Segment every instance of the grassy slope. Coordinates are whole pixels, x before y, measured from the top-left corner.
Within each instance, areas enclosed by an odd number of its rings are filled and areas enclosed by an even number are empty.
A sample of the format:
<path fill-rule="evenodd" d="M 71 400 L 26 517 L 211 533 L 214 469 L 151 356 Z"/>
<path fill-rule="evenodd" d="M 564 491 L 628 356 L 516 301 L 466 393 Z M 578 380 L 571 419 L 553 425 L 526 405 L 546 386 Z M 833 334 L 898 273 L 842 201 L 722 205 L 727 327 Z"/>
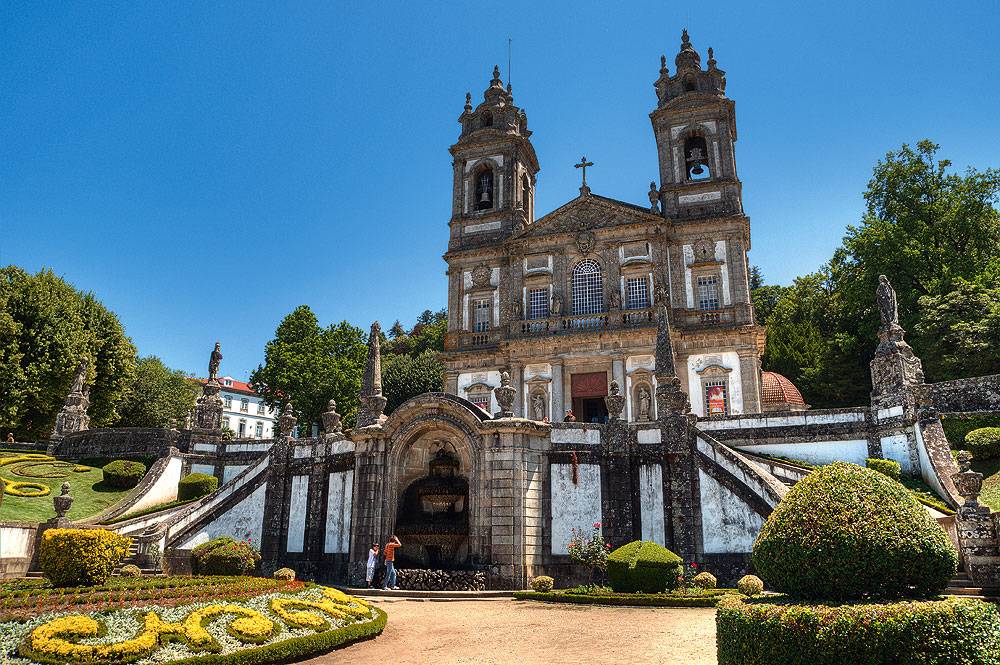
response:
<path fill-rule="evenodd" d="M 1000 511 L 1000 459 L 992 459 L 994 460 L 973 461 L 972 467 L 974 471 L 982 473 L 985 477 L 980 502 L 995 511 Z"/>
<path fill-rule="evenodd" d="M 5 495 L 0 506 L 0 521 L 42 522 L 55 516 L 53 497 L 59 494 L 63 481 L 69 481 L 74 501 L 68 514 L 69 519 L 79 519 L 96 514 L 121 499 L 129 491 L 106 487 L 103 482 L 103 474 L 100 467 L 110 461 L 105 459 L 86 459 L 79 462 L 83 465 L 92 467 L 89 471 L 82 473 L 71 472 L 67 478 L 21 478 L 0 470 L 8 478 L 41 483 L 50 487 L 50 494 L 42 497 L 20 497 Z"/>

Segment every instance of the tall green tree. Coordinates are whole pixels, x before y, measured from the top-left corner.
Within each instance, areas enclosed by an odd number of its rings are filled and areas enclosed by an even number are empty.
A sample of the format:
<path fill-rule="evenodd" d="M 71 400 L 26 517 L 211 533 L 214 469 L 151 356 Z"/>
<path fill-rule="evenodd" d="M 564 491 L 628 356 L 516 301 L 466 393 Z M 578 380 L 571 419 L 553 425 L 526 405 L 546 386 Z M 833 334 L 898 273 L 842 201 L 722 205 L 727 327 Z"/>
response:
<path fill-rule="evenodd" d="M 962 377 L 1000 373 L 1000 286 L 995 284 L 991 287 L 959 279 L 952 291 L 940 296 L 926 296 L 920 299 L 919 318 L 916 328 L 918 335 L 929 344 L 934 339 L 934 352 L 923 356 L 925 372 L 929 378 L 936 381 Z"/>
<path fill-rule="evenodd" d="M 760 325 L 765 325 L 781 297 L 785 292 L 785 286 L 765 284 L 763 273 L 757 266 L 752 266 L 749 276 L 749 282 L 751 294 L 751 300 L 754 310 L 755 322 Z"/>
<path fill-rule="evenodd" d="M 33 275 L 15 266 L 0 268 L 0 429 L 14 432 L 21 438 L 40 439 L 48 436 L 82 358 L 90 360 L 87 383 L 91 388 L 89 413 L 93 427 L 108 426 L 118 418 L 117 406 L 129 391 L 135 375 L 136 351 L 116 316 L 102 305 L 92 294 L 78 291 L 50 270 L 43 270 Z"/>
<path fill-rule="evenodd" d="M 275 337 L 265 345 L 265 362 L 251 374 L 250 384 L 263 398 L 268 405 L 280 411 L 290 399 L 301 426 L 320 422 L 329 398 L 337 401 L 339 411 L 349 427 L 354 421 L 359 402 L 360 383 L 366 357 L 366 336 L 364 332 L 345 321 L 322 328 L 309 306 L 302 305 L 286 316 L 276 329 Z"/>
<path fill-rule="evenodd" d="M 115 427 L 167 427 L 172 419 L 181 425 L 194 404 L 196 396 L 201 391 L 196 388 L 196 384 L 181 371 L 169 369 L 157 356 L 148 356 L 137 360 L 135 378 L 129 394 L 123 399 L 118 408 L 119 414 Z"/>
<path fill-rule="evenodd" d="M 387 400 L 386 413 L 392 413 L 400 404 L 413 397 L 428 392 L 440 392 L 443 387 L 443 367 L 437 352 L 428 350 L 415 356 L 403 355 L 388 355 L 383 364 L 382 378 L 384 395 Z"/>

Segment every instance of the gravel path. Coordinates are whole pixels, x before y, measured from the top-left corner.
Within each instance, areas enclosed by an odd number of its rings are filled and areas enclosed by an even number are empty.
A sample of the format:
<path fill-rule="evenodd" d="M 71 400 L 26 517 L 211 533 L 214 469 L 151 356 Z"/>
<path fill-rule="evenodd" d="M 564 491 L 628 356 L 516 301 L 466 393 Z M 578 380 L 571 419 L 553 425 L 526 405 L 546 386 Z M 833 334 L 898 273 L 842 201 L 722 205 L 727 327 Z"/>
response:
<path fill-rule="evenodd" d="M 514 600 L 440 601 L 379 600 L 374 601 L 390 615 L 388 625 L 380 637 L 344 648 L 306 662 L 312 664 L 381 665 L 385 663 L 404 665 L 500 664 L 531 665 L 572 665 L 578 663 L 592 663 L 680 665 L 715 665 L 715 610 L 706 608 L 637 608 L 578 606 Z"/>

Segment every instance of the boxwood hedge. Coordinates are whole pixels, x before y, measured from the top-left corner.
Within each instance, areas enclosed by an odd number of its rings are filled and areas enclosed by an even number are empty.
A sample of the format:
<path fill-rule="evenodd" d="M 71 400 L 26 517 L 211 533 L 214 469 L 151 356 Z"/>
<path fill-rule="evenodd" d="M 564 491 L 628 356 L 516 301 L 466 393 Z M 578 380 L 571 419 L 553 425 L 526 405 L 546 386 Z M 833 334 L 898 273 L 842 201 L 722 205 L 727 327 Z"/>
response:
<path fill-rule="evenodd" d="M 946 533 L 899 483 L 879 473 L 851 464 L 838 462 L 815 471 L 795 485 L 767 519 L 753 547 L 753 566 L 769 587 L 798 598 L 833 599 L 928 597 L 941 593 L 956 570 L 958 557 Z"/>
<path fill-rule="evenodd" d="M 515 591 L 513 595 L 516 600 L 534 600 L 561 603 L 623 606 L 674 607 L 714 607 L 727 592 L 713 593 L 690 596 L 678 596 L 666 594 L 646 594 L 642 593 L 620 594 L 588 594 L 568 593 L 561 591 L 544 592 L 528 591 Z"/>
<path fill-rule="evenodd" d="M 131 539 L 115 532 L 101 529 L 49 529 L 43 532 L 38 555 L 39 566 L 54 587 L 101 585 L 109 579 L 114 569 L 127 554 Z"/>
<path fill-rule="evenodd" d="M 147 467 L 140 462 L 127 460 L 115 460 L 102 467 L 103 479 L 106 484 L 112 487 L 120 489 L 130 489 L 136 486 L 141 480 L 147 471 Z"/>
<path fill-rule="evenodd" d="M 968 450 L 972 453 L 974 458 L 978 460 L 985 460 L 1000 457 L 1000 427 L 987 427 L 977 429 L 968 433 L 965 439 L 965 443 Z"/>
<path fill-rule="evenodd" d="M 607 568 L 608 583 L 614 591 L 621 593 L 659 593 L 677 586 L 679 576 L 683 575 L 683 559 L 661 545 L 648 541 L 634 541 L 616 549 L 608 555 Z"/>
<path fill-rule="evenodd" d="M 844 605 L 831 604 L 799 605 L 791 601 L 770 598 L 748 599 L 729 595 L 719 601 L 716 615 L 718 665 L 844 665 L 892 665 L 909 664 L 932 665 L 1000 665 L 1000 611 L 993 605 L 979 600 L 951 598 L 933 601 L 915 601 L 880 604 L 864 603 Z"/>
<path fill-rule="evenodd" d="M 218 478 L 214 475 L 198 473 L 191 473 L 180 480 L 178 484 L 177 501 L 184 501 L 199 498 L 213 492 L 218 488 L 219 482 Z"/>

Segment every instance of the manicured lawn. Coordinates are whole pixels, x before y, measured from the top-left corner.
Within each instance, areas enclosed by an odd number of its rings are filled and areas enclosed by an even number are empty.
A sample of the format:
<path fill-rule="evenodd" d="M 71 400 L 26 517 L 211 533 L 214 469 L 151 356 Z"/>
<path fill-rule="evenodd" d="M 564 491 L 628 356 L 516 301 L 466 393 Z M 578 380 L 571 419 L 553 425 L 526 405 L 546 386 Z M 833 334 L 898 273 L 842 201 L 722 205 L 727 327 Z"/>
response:
<path fill-rule="evenodd" d="M 992 459 L 994 460 L 973 461 L 972 469 L 984 475 L 984 480 L 980 502 L 995 511 L 1000 511 L 1000 459 Z"/>
<path fill-rule="evenodd" d="M 88 471 L 76 472 L 71 469 L 61 471 L 68 473 L 68 477 L 48 478 L 13 476 L 10 467 L 0 467 L 0 475 L 11 480 L 35 482 L 48 486 L 50 490 L 49 495 L 33 497 L 19 497 L 8 494 L 4 495 L 0 509 L 0 521 L 40 522 L 45 521 L 55 516 L 53 497 L 59 495 L 62 483 L 68 480 L 74 501 L 67 516 L 71 519 L 79 519 L 96 514 L 120 500 L 129 491 L 109 487 L 104 483 L 101 468 L 109 459 L 85 459 L 78 462 L 79 465 L 90 467 Z M 0 456 L 9 456 L 10 452 L 2 451 Z"/>

